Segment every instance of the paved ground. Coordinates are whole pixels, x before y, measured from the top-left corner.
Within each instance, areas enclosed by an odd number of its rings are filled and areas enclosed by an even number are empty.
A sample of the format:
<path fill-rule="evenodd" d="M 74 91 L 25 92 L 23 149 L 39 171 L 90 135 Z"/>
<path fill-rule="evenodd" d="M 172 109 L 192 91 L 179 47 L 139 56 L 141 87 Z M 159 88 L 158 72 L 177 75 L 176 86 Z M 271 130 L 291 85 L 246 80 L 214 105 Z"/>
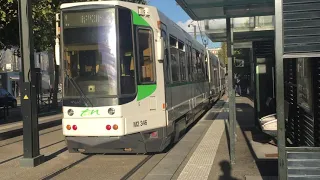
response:
<path fill-rule="evenodd" d="M 22 156 L 22 149 L 23 145 L 21 136 L 6 140 L 0 141 L 0 179 L 75 179 L 113 179 L 117 180 L 121 179 L 137 168 L 138 164 L 143 164 L 129 179 L 192 179 L 208 179 L 212 180 L 225 179 L 261 179 L 261 176 L 277 176 L 277 161 L 273 160 L 259 159 L 256 155 L 257 153 L 253 151 L 252 142 L 264 144 L 269 140 L 253 127 L 253 115 L 252 102 L 246 98 L 239 97 L 237 100 L 237 117 L 238 123 L 237 130 L 238 138 L 236 144 L 236 164 L 231 167 L 229 160 L 228 137 L 224 125 L 226 112 L 217 114 L 219 110 L 219 105 L 213 108 L 196 124 L 190 130 L 180 141 L 167 152 L 162 153 L 151 156 L 147 155 L 95 155 L 89 156 L 81 154 L 72 154 L 67 151 L 61 129 L 61 125 L 40 131 L 41 154 L 45 154 L 46 162 L 35 168 L 21 168 L 19 165 L 19 160 Z M 197 177 L 193 176 L 198 173 Z"/>
<path fill-rule="evenodd" d="M 210 174 L 209 179 L 246 179 L 246 176 L 255 176 L 257 179 L 260 176 L 277 176 L 277 160 L 273 160 L 259 159 L 256 158 L 256 152 L 253 151 L 250 141 L 254 141 L 263 144 L 268 142 L 268 138 L 264 135 L 258 130 L 254 126 L 254 115 L 253 102 L 246 98 L 237 97 L 237 119 L 238 123 L 237 128 L 236 156 L 236 164 L 231 166 L 229 159 L 228 139 L 227 132 L 224 133 L 223 137 L 220 142 L 219 148 L 213 164 Z M 265 149 L 266 151 L 269 149 Z"/>
<path fill-rule="evenodd" d="M 154 167 L 169 153 L 174 150 L 174 148 L 162 153 L 151 156 L 147 155 L 95 155 L 89 156 L 81 154 L 72 154 L 67 151 L 61 129 L 61 125 L 40 131 L 40 140 L 41 154 L 45 155 L 46 159 L 46 162 L 35 168 L 21 168 L 19 165 L 19 161 L 22 156 L 23 141 L 21 136 L 1 141 L 0 142 L 0 179 L 33 179 L 31 180 L 38 179 L 105 179 L 119 180 L 135 169 L 139 164 L 144 162 L 146 158 L 150 158 L 137 172 L 134 176 L 128 179 L 141 179 L 147 175 L 150 170 Z M 210 115 L 213 118 L 215 112 L 211 112 Z M 198 137 L 200 137 L 203 133 L 201 130 Z M 204 125 L 198 125 L 201 126 L 206 129 Z M 189 137 L 193 138 L 192 133 Z M 179 142 L 175 147 L 179 146 Z"/>
<path fill-rule="evenodd" d="M 23 145 L 22 138 L 20 137 L 0 142 L 0 179 L 22 179 L 26 180 L 28 179 L 32 180 L 37 179 L 104 179 L 102 180 L 111 179 L 120 179 L 129 171 L 140 162 L 148 156 L 146 155 L 100 155 L 88 156 L 81 154 L 72 154 L 67 151 L 64 139 L 62 135 L 61 127 L 57 126 L 41 132 L 40 138 L 41 150 L 41 154 L 45 155 L 46 159 L 46 162 L 34 168 L 23 168 L 19 166 L 19 160 L 22 156 L 22 149 Z"/>
<path fill-rule="evenodd" d="M 196 143 L 189 143 L 190 145 L 194 144 L 186 157 L 181 161 L 183 162 L 177 160 L 168 164 L 165 169 L 160 166 L 156 166 L 150 170 L 148 175 L 149 179 L 170 179 L 174 180 L 179 179 L 216 180 L 228 180 L 239 179 L 243 180 L 247 179 L 254 180 L 259 180 L 266 177 L 273 177 L 277 176 L 277 159 L 258 158 L 257 154 L 270 153 L 269 149 L 274 150 L 272 145 L 267 145 L 269 138 L 254 127 L 254 122 L 253 103 L 248 98 L 238 97 L 237 100 L 237 119 L 238 123 L 237 128 L 236 157 L 236 164 L 232 165 L 230 164 L 230 160 L 228 142 L 228 133 L 227 128 L 223 127 L 222 120 L 225 120 L 225 113 L 219 113 L 218 117 L 212 119 L 207 114 L 194 128 L 199 128 L 198 125 L 205 123 L 211 120 L 211 124 L 206 124 L 210 128 L 204 130 L 201 136 Z M 263 149 L 255 148 L 263 152 L 255 152 L 252 146 L 253 142 L 266 148 Z M 163 158 L 158 165 L 165 164 L 166 158 L 169 154 Z M 193 129 L 184 137 L 189 138 L 188 135 L 193 132 Z M 186 149 L 190 149 L 190 146 L 184 145 Z M 184 138 L 179 145 L 183 145 Z M 170 157 L 172 159 L 176 159 L 178 158 Z M 178 168 L 175 167 L 179 164 Z M 172 174 L 172 169 L 174 173 Z"/>

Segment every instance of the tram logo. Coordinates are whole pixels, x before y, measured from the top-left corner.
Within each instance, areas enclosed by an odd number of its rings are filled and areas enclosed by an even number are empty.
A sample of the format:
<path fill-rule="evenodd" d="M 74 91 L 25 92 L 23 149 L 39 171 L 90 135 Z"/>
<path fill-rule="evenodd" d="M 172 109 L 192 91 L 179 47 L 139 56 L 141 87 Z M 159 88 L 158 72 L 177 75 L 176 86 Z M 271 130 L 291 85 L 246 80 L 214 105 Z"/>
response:
<path fill-rule="evenodd" d="M 81 112 L 81 117 L 86 116 L 90 116 L 96 114 L 96 115 L 100 115 L 99 112 L 99 110 L 94 110 L 86 109 Z"/>

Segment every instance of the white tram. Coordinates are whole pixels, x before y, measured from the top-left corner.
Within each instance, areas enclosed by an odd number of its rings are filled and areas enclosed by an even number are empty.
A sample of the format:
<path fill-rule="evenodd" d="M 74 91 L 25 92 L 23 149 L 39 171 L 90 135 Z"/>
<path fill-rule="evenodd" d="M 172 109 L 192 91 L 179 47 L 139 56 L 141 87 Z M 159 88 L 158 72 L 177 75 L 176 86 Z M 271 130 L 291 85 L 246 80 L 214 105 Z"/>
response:
<path fill-rule="evenodd" d="M 219 59 L 172 21 L 154 7 L 150 6 L 118 1 L 99 1 L 93 2 L 66 3 L 61 5 L 61 11 L 57 19 L 58 26 L 56 43 L 56 57 L 60 60 L 63 71 L 63 133 L 66 139 L 69 152 L 100 153 L 134 153 L 161 152 L 171 143 L 177 141 L 180 133 L 225 93 L 225 66 Z"/>

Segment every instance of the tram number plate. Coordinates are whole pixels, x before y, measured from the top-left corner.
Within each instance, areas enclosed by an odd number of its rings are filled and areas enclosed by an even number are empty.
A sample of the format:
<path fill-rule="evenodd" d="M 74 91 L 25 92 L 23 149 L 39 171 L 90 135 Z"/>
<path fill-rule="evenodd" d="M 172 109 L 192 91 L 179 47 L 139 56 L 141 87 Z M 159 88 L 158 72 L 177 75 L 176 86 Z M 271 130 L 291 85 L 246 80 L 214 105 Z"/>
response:
<path fill-rule="evenodd" d="M 147 125 L 147 120 L 143 120 L 134 122 L 133 121 L 133 125 L 134 127 L 145 126 Z"/>

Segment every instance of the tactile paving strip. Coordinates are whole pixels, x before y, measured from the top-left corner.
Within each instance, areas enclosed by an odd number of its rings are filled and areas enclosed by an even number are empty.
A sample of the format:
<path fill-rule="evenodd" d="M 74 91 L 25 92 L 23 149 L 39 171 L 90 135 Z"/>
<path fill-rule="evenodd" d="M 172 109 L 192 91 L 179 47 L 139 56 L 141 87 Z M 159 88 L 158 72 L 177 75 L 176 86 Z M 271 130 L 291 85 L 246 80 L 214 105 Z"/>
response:
<path fill-rule="evenodd" d="M 208 130 L 202 140 L 193 154 L 184 168 L 180 174 L 178 178 L 178 180 L 201 179 L 201 180 L 208 179 L 209 174 L 219 145 L 220 140 L 225 129 L 225 121 L 228 117 L 228 114 L 222 110 L 221 111 Z"/>

